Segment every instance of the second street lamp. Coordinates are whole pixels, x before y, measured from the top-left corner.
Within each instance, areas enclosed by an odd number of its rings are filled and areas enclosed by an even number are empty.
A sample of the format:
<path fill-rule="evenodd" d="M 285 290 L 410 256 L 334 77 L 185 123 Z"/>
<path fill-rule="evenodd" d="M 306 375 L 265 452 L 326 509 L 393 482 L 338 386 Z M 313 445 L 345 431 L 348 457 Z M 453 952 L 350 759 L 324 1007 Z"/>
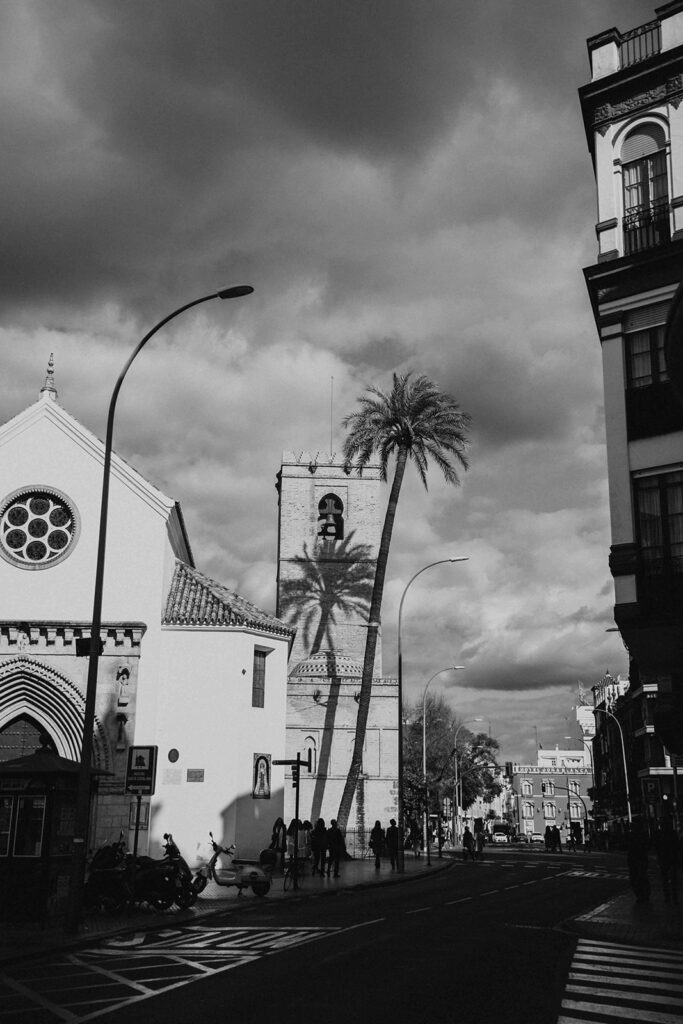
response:
<path fill-rule="evenodd" d="M 423 840 L 425 844 L 427 856 L 427 866 L 431 864 L 430 854 L 429 831 L 429 816 L 427 779 L 426 758 L 426 701 L 428 689 L 431 683 L 438 675 L 453 671 L 462 670 L 465 666 L 451 666 L 434 673 L 425 686 L 423 694 L 423 713 L 422 717 L 423 733 L 422 751 L 423 755 L 422 763 L 425 806 L 423 817 Z"/>
<path fill-rule="evenodd" d="M 621 742 L 626 800 L 629 827 L 632 823 L 632 816 L 628 776 L 628 771 L 623 730 L 621 724 L 616 716 L 611 712 L 605 709 L 596 707 L 592 710 L 594 714 L 601 713 L 610 717 L 616 723 L 619 733 Z"/>
<path fill-rule="evenodd" d="M 399 604 L 398 621 L 398 650 L 397 673 L 398 703 L 397 711 L 398 725 L 398 785 L 397 804 L 399 839 L 398 862 L 398 872 L 404 872 L 404 841 L 403 818 L 403 704 L 402 681 L 402 655 L 401 632 L 403 604 L 409 587 L 420 574 L 437 565 L 468 560 L 468 556 L 455 556 L 436 561 L 425 566 L 413 575 L 404 588 Z"/>
<path fill-rule="evenodd" d="M 109 404 L 104 455 L 100 515 L 88 668 L 79 772 L 74 822 L 73 849 L 65 928 L 67 932 L 77 932 L 80 922 L 90 817 L 90 793 L 98 671 L 101 643 L 101 624 L 111 462 L 112 458 L 114 418 L 119 391 L 130 366 L 143 347 L 158 330 L 181 313 L 197 305 L 216 298 L 229 299 L 250 295 L 254 289 L 248 285 L 241 285 L 217 291 L 185 304 L 162 319 L 143 337 L 126 362 L 115 384 Z"/>

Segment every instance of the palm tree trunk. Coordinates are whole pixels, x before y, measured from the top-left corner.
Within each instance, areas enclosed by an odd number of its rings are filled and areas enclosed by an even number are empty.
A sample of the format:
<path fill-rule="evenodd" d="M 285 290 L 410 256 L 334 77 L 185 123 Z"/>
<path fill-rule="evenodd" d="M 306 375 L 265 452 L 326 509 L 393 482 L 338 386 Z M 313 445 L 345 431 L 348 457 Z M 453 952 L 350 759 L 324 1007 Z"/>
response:
<path fill-rule="evenodd" d="M 397 454 L 396 465 L 383 526 L 372 593 L 356 724 L 354 744 L 350 765 L 337 816 L 338 827 L 344 831 L 348 821 L 361 767 L 372 689 L 375 657 L 385 578 L 396 511 L 408 454 L 406 449 L 400 448 Z M 399 743 L 401 741 L 399 724 Z"/>

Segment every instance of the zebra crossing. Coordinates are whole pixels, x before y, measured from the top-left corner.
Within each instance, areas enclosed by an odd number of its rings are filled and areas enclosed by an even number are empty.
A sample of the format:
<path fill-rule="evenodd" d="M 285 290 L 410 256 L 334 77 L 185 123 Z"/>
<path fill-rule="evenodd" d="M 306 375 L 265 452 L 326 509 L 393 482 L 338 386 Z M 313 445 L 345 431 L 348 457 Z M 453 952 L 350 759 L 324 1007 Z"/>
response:
<path fill-rule="evenodd" d="M 650 1024 L 680 1024 L 683 1019 L 683 952 L 640 946 L 629 946 L 595 940 L 581 939 L 578 943 L 571 965 L 557 1024 L 612 1024 L 616 1021 L 646 1022 Z"/>
<path fill-rule="evenodd" d="M 316 927 L 285 927 L 281 928 L 186 926 L 157 932 L 143 932 L 109 939 L 100 946 L 62 954 L 35 964 L 27 961 L 7 968 L 0 976 L 0 1020 L 13 1024 L 56 1024 L 85 1022 L 140 1001 L 216 974 L 333 934 L 339 929 Z"/>

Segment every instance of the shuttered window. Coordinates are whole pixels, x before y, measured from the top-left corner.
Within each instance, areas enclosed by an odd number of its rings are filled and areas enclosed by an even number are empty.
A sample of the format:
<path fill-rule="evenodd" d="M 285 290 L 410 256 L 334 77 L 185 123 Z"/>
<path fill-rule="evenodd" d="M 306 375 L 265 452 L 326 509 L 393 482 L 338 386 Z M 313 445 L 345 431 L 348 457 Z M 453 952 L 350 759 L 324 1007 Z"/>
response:
<path fill-rule="evenodd" d="M 252 689 L 252 706 L 262 708 L 265 706 L 265 668 L 267 652 L 254 649 Z"/>

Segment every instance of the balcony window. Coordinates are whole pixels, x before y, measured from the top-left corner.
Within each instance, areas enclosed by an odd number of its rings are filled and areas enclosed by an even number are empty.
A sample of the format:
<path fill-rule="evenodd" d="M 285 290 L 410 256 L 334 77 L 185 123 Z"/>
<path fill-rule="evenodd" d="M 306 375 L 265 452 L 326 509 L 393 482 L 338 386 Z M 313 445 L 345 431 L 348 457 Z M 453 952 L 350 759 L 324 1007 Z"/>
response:
<path fill-rule="evenodd" d="M 655 327 L 635 332 L 626 336 L 627 362 L 627 386 L 632 389 L 647 387 L 661 382 L 668 381 L 669 377 L 666 369 L 664 348 L 665 330 L 665 324 Z"/>
<path fill-rule="evenodd" d="M 642 572 L 639 584 L 642 588 L 644 599 L 653 599 L 658 595 L 664 602 L 673 597 L 683 597 L 683 471 L 636 478 L 634 482 L 635 500 Z"/>
<path fill-rule="evenodd" d="M 668 186 L 664 131 L 660 125 L 643 125 L 631 132 L 624 142 L 621 153 L 623 169 L 623 206 L 624 254 L 629 255 L 668 242 L 670 238 Z"/>

